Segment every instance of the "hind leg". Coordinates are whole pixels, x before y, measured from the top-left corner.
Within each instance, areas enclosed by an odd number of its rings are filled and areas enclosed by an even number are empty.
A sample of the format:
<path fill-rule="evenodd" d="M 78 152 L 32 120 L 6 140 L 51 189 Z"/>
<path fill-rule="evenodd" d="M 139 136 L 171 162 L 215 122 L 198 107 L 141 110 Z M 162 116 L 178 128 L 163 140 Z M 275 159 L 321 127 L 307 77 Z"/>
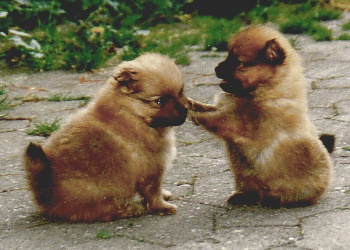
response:
<path fill-rule="evenodd" d="M 261 199 L 260 204 L 262 207 L 273 208 L 287 207 L 288 208 L 309 206 L 316 203 L 319 198 L 323 192 L 323 189 L 319 189 L 311 184 L 310 185 L 311 180 L 303 180 L 303 178 L 291 179 L 287 179 L 275 181 L 271 181 L 270 186 L 270 190 L 264 192 Z"/>
<path fill-rule="evenodd" d="M 241 173 L 237 172 L 235 168 L 233 167 L 232 166 L 232 170 L 234 174 L 234 175 L 236 190 L 232 195 L 228 198 L 227 203 L 231 205 L 256 205 L 258 204 L 260 200 L 260 196 L 259 189 L 257 185 L 258 180 L 249 176 L 245 176 Z"/>
<path fill-rule="evenodd" d="M 254 191 L 249 191 L 247 192 L 236 192 L 234 193 L 228 198 L 227 203 L 231 205 L 255 205 L 259 203 L 260 197 L 259 193 Z"/>
<path fill-rule="evenodd" d="M 135 217 L 140 216 L 146 213 L 146 210 L 143 206 L 132 201 L 134 194 L 134 190 L 127 187 L 119 187 L 113 190 L 113 185 L 98 185 L 92 181 L 79 179 L 70 179 L 62 181 L 55 189 L 52 203 L 45 209 L 44 214 L 50 217 L 63 219 L 74 222 L 83 221 L 87 222 L 98 221 L 110 221 L 118 218 Z"/>
<path fill-rule="evenodd" d="M 263 182 L 268 188 L 264 194 L 265 204 L 274 203 L 271 201 L 279 199 L 282 207 L 294 207 L 311 205 L 316 203 L 330 185 L 332 164 L 330 160 L 329 155 L 326 150 L 318 139 L 310 138 L 304 138 L 299 141 L 293 140 L 286 140 L 285 144 L 281 144 L 275 151 L 275 155 L 284 156 L 279 159 L 280 162 L 276 162 L 276 157 L 274 161 L 276 168 L 270 168 L 268 173 L 265 173 Z M 271 162 L 270 166 L 274 166 Z"/>
<path fill-rule="evenodd" d="M 146 214 L 146 208 L 140 204 L 134 203 L 128 203 L 121 205 L 114 201 L 113 198 L 107 198 L 106 200 L 99 202 L 89 202 L 77 204 L 68 204 L 63 201 L 62 203 L 58 203 L 44 211 L 44 215 L 51 219 L 55 219 L 64 220 L 72 222 L 93 222 L 98 221 L 105 222 L 123 218 L 138 217 Z"/>

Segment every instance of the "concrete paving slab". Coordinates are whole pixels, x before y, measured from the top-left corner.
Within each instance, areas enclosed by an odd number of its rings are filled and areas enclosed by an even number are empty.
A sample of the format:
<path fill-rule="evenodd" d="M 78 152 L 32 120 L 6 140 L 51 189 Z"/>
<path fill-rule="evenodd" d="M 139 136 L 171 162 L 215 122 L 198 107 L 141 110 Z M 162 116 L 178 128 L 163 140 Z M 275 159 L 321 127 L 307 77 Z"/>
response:
<path fill-rule="evenodd" d="M 175 198 L 172 202 L 178 206 L 178 213 L 173 216 L 146 216 L 139 218 L 125 219 L 107 223 L 82 223 L 72 224 L 60 222 L 49 222 L 39 215 L 28 189 L 22 162 L 23 151 L 30 141 L 42 141 L 46 138 L 27 135 L 26 131 L 38 122 L 51 122 L 59 118 L 61 123 L 82 106 L 83 101 L 49 102 L 44 100 L 24 102 L 21 98 L 32 97 L 48 98 L 54 94 L 68 94 L 76 96 L 91 96 L 96 92 L 112 73 L 113 69 L 109 68 L 88 74 L 84 73 L 58 72 L 0 74 L 0 85 L 5 84 L 9 97 L 15 105 L 9 110 L 0 110 L 0 249 L 152 249 L 313 249 L 349 249 L 350 245 L 350 128 L 350 75 L 349 71 L 350 57 L 350 42 L 340 41 L 316 43 L 307 36 L 293 36 L 304 62 L 308 84 L 309 110 L 310 115 L 320 133 L 332 133 L 336 135 L 336 147 L 332 157 L 334 164 L 334 180 L 330 190 L 319 203 L 311 207 L 290 209 L 265 209 L 257 206 L 247 207 L 229 207 L 225 201 L 234 189 L 234 183 L 226 156 L 223 143 L 189 121 L 182 126 L 176 128 L 177 135 L 178 155 L 173 167 L 167 173 L 164 184 L 165 188 L 173 192 Z M 205 102 L 211 102 L 215 94 L 219 89 L 217 84 L 221 81 L 215 77 L 214 68 L 226 55 L 225 53 L 207 52 L 192 52 L 191 56 L 193 61 L 190 66 L 181 67 L 186 83 L 186 96 Z M 344 20 L 336 21 L 338 25 L 348 19 L 350 15 L 345 13 Z M 326 24 L 335 27 L 335 22 Z"/>

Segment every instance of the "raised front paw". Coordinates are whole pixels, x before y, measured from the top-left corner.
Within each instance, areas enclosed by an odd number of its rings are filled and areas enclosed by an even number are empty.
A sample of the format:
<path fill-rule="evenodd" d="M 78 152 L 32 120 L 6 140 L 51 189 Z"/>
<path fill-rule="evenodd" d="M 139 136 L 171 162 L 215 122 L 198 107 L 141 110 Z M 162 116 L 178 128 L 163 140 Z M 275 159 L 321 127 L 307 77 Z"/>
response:
<path fill-rule="evenodd" d="M 196 113 L 198 113 L 190 110 L 188 113 L 188 119 L 194 123 L 194 124 L 198 126 L 201 124 L 197 121 L 196 117 Z"/>
<path fill-rule="evenodd" d="M 217 107 L 213 105 L 203 103 L 195 101 L 195 100 L 188 98 L 187 97 L 187 101 L 189 108 L 189 110 L 195 112 L 210 112 L 217 111 Z"/>
<path fill-rule="evenodd" d="M 187 98 L 187 100 L 189 111 L 197 111 L 195 110 L 196 108 L 196 104 L 197 102 L 190 98 Z"/>

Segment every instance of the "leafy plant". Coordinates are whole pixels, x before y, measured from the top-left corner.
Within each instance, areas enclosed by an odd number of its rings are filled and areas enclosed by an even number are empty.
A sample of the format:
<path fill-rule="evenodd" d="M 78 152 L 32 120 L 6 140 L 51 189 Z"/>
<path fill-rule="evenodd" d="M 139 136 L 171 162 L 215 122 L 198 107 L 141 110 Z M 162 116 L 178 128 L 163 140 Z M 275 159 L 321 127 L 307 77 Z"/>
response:
<path fill-rule="evenodd" d="M 89 1 L 56 0 L 46 1 L 36 1 L 32 0 L 22 1 L 12 0 L 7 4 L 1 4 L 0 9 L 5 13 L 0 20 L 6 20 L 6 27 L 16 26 L 20 29 L 31 31 L 35 39 L 39 41 L 42 48 L 43 57 L 38 59 L 32 56 L 32 51 L 25 47 L 12 44 L 7 36 L 0 39 L 6 46 L 0 47 L 0 59 L 5 57 L 8 65 L 12 67 L 26 65 L 38 70 L 71 69 L 79 71 L 90 70 L 102 65 L 119 50 L 126 53 L 120 53 L 121 59 L 138 57 L 140 45 L 134 34 L 139 27 L 148 27 L 160 22 L 173 22 L 173 15 L 178 12 L 185 0 L 167 1 L 152 0 L 132 1 L 99 0 Z M 133 48 L 132 50 L 120 49 L 124 47 Z"/>
<path fill-rule="evenodd" d="M 58 20 L 61 15 L 65 13 L 65 11 L 61 9 L 59 1 L 53 0 L 49 1 L 39 0 L 28 0 L 24 1 L 14 0 L 4 1 L 0 4 L 0 10 L 7 12 L 7 18 L 2 20 L 3 24 L 0 31 L 5 32 L 9 27 L 14 26 L 18 26 L 23 28 L 27 30 L 31 30 L 37 27 L 42 27 L 45 23 L 49 23 L 55 20 Z"/>

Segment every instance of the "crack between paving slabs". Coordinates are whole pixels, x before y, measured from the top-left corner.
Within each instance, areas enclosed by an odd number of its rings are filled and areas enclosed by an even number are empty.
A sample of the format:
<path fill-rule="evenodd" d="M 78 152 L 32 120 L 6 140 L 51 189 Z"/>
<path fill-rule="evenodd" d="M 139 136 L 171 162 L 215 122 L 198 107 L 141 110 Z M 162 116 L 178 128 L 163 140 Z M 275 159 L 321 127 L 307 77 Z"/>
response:
<path fill-rule="evenodd" d="M 199 139 L 201 140 L 191 141 L 187 141 L 177 140 L 177 142 L 184 145 L 185 146 L 187 146 L 200 143 L 212 140 L 216 137 L 206 137 L 208 138 Z"/>
<path fill-rule="evenodd" d="M 299 236 L 297 239 L 292 238 L 294 237 L 288 238 L 288 242 L 284 242 L 279 244 L 267 247 L 266 249 L 272 249 L 276 247 L 287 246 L 296 246 L 296 242 L 302 240 L 304 236 L 303 228 L 302 225 L 301 220 L 300 218 L 297 224 L 289 225 L 281 225 L 279 224 L 273 225 L 253 226 L 255 225 L 249 226 L 242 226 L 240 225 L 227 227 L 223 226 L 224 227 L 218 227 L 216 217 L 218 213 L 213 213 L 212 216 L 212 232 L 216 232 L 218 228 L 219 229 L 223 229 L 240 228 L 246 229 L 249 228 L 258 228 L 275 227 L 292 228 L 296 228 L 297 232 Z"/>
<path fill-rule="evenodd" d="M 26 121 L 28 122 L 26 126 L 24 127 L 28 128 L 31 124 L 33 120 L 33 118 L 27 117 L 6 117 L 7 114 L 0 116 L 0 121 Z M 20 128 L 18 129 L 14 129 L 0 130 L 0 133 L 6 133 L 15 132 L 23 129 Z"/>

